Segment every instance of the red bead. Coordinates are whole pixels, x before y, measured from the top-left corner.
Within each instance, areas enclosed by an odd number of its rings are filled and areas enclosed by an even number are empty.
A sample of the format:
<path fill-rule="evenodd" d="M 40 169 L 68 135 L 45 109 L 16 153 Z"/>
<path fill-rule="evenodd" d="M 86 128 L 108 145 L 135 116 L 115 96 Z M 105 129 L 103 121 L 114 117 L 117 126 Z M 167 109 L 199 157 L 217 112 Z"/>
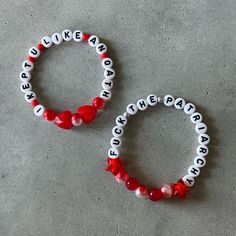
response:
<path fill-rule="evenodd" d="M 28 56 L 28 60 L 32 62 L 35 62 L 36 60 L 37 59 L 30 56 Z"/>
<path fill-rule="evenodd" d="M 149 195 L 150 200 L 155 201 L 156 201 L 160 200 L 163 196 L 163 194 L 160 189 L 156 188 L 154 188 L 150 190 Z"/>
<path fill-rule="evenodd" d="M 141 184 L 138 188 L 140 192 L 144 195 L 148 195 L 149 191 L 148 193 L 148 188 L 146 186 L 142 185 Z"/>
<path fill-rule="evenodd" d="M 40 105 L 39 104 L 38 100 L 34 99 L 31 103 L 33 107 L 38 106 L 36 105 Z"/>
<path fill-rule="evenodd" d="M 189 191 L 189 187 L 186 185 L 184 183 L 182 179 L 181 179 L 176 183 L 171 185 L 171 186 L 173 189 L 173 196 L 178 196 L 183 199 L 186 198 L 187 192 Z"/>
<path fill-rule="evenodd" d="M 78 113 L 85 124 L 89 124 L 90 123 L 96 118 L 97 110 L 94 106 L 86 105 L 82 106 L 78 108 Z"/>
<path fill-rule="evenodd" d="M 45 120 L 49 121 L 53 121 L 54 120 L 56 116 L 56 112 L 55 111 L 51 109 L 48 109 L 44 111 L 43 115 Z"/>
<path fill-rule="evenodd" d="M 123 167 L 122 164 L 121 159 L 119 158 L 114 159 L 110 158 L 108 158 L 107 161 L 107 166 L 106 171 L 110 171 L 113 175 L 116 175 L 121 168 Z"/>
<path fill-rule="evenodd" d="M 124 168 L 121 168 L 118 172 L 115 177 L 117 178 L 115 179 L 119 179 L 118 180 L 123 182 L 127 182 L 128 178 L 129 178 L 128 174 L 125 170 Z"/>
<path fill-rule="evenodd" d="M 72 120 L 71 122 L 72 113 L 69 111 L 64 111 L 62 112 L 55 117 L 54 123 L 59 127 L 65 129 L 71 129 L 72 127 Z"/>
<path fill-rule="evenodd" d="M 135 190 L 139 187 L 139 183 L 137 179 L 132 177 L 129 177 L 125 184 L 126 184 L 127 189 L 131 190 Z"/>
<path fill-rule="evenodd" d="M 40 42 L 37 46 L 37 48 L 41 51 L 45 49 L 45 48 Z"/>
<path fill-rule="evenodd" d="M 95 97 L 92 102 L 93 106 L 97 108 L 98 109 L 103 109 L 105 105 L 105 100 L 103 98 L 99 97 Z"/>
<path fill-rule="evenodd" d="M 103 53 L 100 55 L 101 59 L 104 59 L 108 57 L 108 54 L 107 53 Z"/>
<path fill-rule="evenodd" d="M 89 34 L 83 34 L 83 39 L 84 41 L 88 41 L 88 40 L 90 36 Z"/>

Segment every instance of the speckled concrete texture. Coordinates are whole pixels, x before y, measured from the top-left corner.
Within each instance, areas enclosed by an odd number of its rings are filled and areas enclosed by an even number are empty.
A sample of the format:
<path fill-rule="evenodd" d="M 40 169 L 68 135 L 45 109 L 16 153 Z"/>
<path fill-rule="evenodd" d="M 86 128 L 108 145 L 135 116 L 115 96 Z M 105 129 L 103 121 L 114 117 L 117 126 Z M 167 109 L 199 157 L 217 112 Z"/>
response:
<path fill-rule="evenodd" d="M 0 76 L 1 96 L 0 111 L 0 236 L 115 236 L 119 235 L 142 236 L 197 235 L 236 236 L 236 188 L 236 164 L 235 151 L 236 129 L 235 123 L 236 109 L 236 1 L 208 0 L 114 1 L 110 0 L 32 1 L 23 0 L 11 1 L 0 0 Z M 138 199 L 122 185 L 117 184 L 112 176 L 105 171 L 105 161 L 115 117 L 124 111 L 127 104 L 151 93 L 162 96 L 169 93 L 195 103 L 205 118 L 212 139 L 207 165 L 197 180 L 186 201 L 175 200 L 156 203 Z M 108 46 L 117 74 L 111 101 L 93 124 L 65 132 L 35 116 L 31 107 L 25 101 L 20 89 L 19 75 L 22 63 L 30 47 L 34 45 L 45 35 L 66 29 L 74 30 L 79 29 L 99 36 Z M 138 115 L 127 126 L 122 154 L 127 160 L 126 165 L 131 174 L 140 178 L 143 183 L 154 186 L 174 181 L 183 176 L 194 157 L 197 138 L 191 123 L 183 113 L 172 108 L 157 106 Z M 70 109 L 75 111 L 78 106 L 88 102 L 100 92 L 103 72 L 99 59 L 93 49 L 82 43 L 68 42 L 46 51 L 35 65 L 32 81 L 33 86 L 41 102 L 48 107 L 60 110 Z"/>

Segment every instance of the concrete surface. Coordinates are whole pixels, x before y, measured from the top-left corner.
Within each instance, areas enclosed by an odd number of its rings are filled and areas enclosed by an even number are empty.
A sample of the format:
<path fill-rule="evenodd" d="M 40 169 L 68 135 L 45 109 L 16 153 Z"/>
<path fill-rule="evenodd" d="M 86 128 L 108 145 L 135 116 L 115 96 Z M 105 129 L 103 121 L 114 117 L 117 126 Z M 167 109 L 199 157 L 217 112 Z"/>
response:
<path fill-rule="evenodd" d="M 236 94 L 235 90 L 236 64 L 236 0 L 211 0 L 113 1 L 76 0 L 68 1 L 28 1 L 24 0 L 10 1 L 0 0 L 0 38 L 1 50 L 0 57 L 1 113 L 0 120 L 1 132 L 0 151 L 0 236 L 21 236 L 128 235 L 182 235 L 225 235 L 236 236 L 236 196 L 235 183 L 236 179 L 235 136 Z M 182 96 L 198 105 L 206 120 L 212 140 L 207 166 L 202 172 L 186 201 L 163 201 L 155 204 L 135 198 L 134 194 L 115 182 L 112 176 L 104 171 L 105 161 L 115 117 L 125 110 L 126 105 L 152 92 L 162 95 L 170 93 L 176 96 Z M 20 91 L 18 75 L 21 70 L 21 64 L 29 48 L 37 43 L 42 36 L 66 29 L 78 29 L 96 34 L 108 45 L 110 54 L 114 61 L 117 77 L 112 100 L 103 113 L 92 125 L 66 132 L 36 117 Z M 129 171 L 151 186 L 174 181 L 183 175 L 195 156 L 196 137 L 192 126 L 182 113 L 168 108 L 157 107 L 134 118 L 127 129 L 123 152 L 123 156 L 127 158 Z M 48 50 L 36 65 L 32 81 L 34 87 L 42 103 L 55 109 L 63 110 L 68 108 L 75 110 L 80 105 L 87 102 L 100 91 L 103 71 L 93 50 L 87 46 L 74 43 L 65 43 L 59 47 Z"/>

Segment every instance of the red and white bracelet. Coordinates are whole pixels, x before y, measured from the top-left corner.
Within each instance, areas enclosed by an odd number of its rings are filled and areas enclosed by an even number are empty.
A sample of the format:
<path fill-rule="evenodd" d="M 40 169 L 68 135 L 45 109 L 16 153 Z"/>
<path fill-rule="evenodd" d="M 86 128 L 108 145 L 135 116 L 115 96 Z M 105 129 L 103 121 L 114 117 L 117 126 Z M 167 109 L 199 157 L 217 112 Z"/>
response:
<path fill-rule="evenodd" d="M 136 196 L 139 198 L 148 198 L 153 201 L 157 201 L 163 198 L 169 198 L 177 196 L 181 198 L 185 198 L 189 188 L 193 186 L 195 181 L 194 179 L 200 174 L 200 168 L 204 167 L 206 163 L 206 157 L 208 153 L 208 149 L 207 145 L 210 141 L 210 137 L 206 134 L 207 130 L 206 124 L 202 122 L 202 115 L 196 111 L 195 105 L 191 103 L 187 103 L 183 98 L 175 98 L 171 95 L 167 95 L 163 98 L 152 94 L 145 99 L 138 100 L 136 104 L 132 103 L 127 106 L 126 111 L 123 115 L 119 115 L 116 119 L 116 126 L 112 130 L 113 137 L 110 142 L 111 148 L 108 152 L 107 166 L 106 170 L 111 172 L 119 183 L 125 183 L 128 190 L 135 191 Z M 150 189 L 142 184 L 134 177 L 130 177 L 124 167 L 123 162 L 120 156 L 119 148 L 122 142 L 121 137 L 122 136 L 129 117 L 135 115 L 139 111 L 144 111 L 150 106 L 154 106 L 159 103 L 164 103 L 167 107 L 174 106 L 177 110 L 182 110 L 189 116 L 191 121 L 195 126 L 195 130 L 198 135 L 198 141 L 199 145 L 196 150 L 197 155 L 194 160 L 194 164 L 189 167 L 187 175 L 186 175 L 175 183 L 165 184 L 159 188 L 154 188 Z"/>
<path fill-rule="evenodd" d="M 104 109 L 105 102 L 111 98 L 111 90 L 113 86 L 113 80 L 115 77 L 115 72 L 113 68 L 112 70 L 113 63 L 112 59 L 108 57 L 107 50 L 107 46 L 103 43 L 101 43 L 98 37 L 94 35 L 86 34 L 79 30 L 73 32 L 69 30 L 65 30 L 61 33 L 54 33 L 51 37 L 47 36 L 43 37 L 40 43 L 35 47 L 30 48 L 29 51 L 27 60 L 23 62 L 22 66 L 23 70 L 20 74 L 20 79 L 22 80 L 21 89 L 25 94 L 25 100 L 29 103 L 31 103 L 34 108 L 34 112 L 36 116 L 43 116 L 46 121 L 52 121 L 59 127 L 65 129 L 69 129 L 73 126 L 78 126 L 82 124 L 82 123 L 87 124 L 91 123 L 96 117 L 98 109 Z M 99 54 L 102 60 L 102 66 L 104 69 L 104 79 L 102 83 L 103 90 L 101 92 L 99 96 L 95 97 L 92 101 L 92 105 L 84 105 L 79 107 L 76 113 L 72 114 L 72 111 L 64 111 L 58 114 L 52 109 L 46 109 L 43 105 L 39 104 L 39 102 L 36 98 L 36 94 L 32 90 L 32 86 L 30 82 L 31 77 L 31 73 L 34 67 L 34 63 L 39 57 L 43 50 L 50 48 L 53 44 L 58 45 L 65 41 L 71 41 L 72 39 L 76 42 L 87 41 L 90 46 L 95 48 L 97 53 Z"/>

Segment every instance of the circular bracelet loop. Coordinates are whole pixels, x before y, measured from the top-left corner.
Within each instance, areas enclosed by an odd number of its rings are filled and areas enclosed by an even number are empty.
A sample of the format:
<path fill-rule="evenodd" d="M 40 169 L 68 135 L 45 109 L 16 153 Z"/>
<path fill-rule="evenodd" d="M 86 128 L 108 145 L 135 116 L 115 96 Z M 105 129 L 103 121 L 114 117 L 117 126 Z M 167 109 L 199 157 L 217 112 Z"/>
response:
<path fill-rule="evenodd" d="M 104 108 L 105 104 L 111 97 L 111 90 L 113 86 L 113 80 L 115 77 L 115 72 L 113 68 L 112 70 L 113 63 L 112 59 L 108 57 L 107 51 L 107 47 L 104 43 L 100 42 L 98 37 L 94 35 L 86 34 L 79 30 L 73 32 L 69 30 L 65 30 L 61 33 L 54 33 L 51 37 L 47 36 L 44 36 L 41 41 L 36 47 L 32 47 L 29 49 L 28 56 L 27 60 L 22 63 L 23 70 L 19 76 L 22 82 L 21 87 L 21 91 L 25 93 L 25 100 L 33 105 L 35 116 L 43 116 L 46 121 L 52 121 L 59 127 L 65 129 L 69 129 L 73 126 L 78 126 L 82 124 L 82 123 L 87 124 L 91 123 L 96 117 L 97 111 Z M 102 84 L 103 89 L 100 94 L 93 99 L 91 105 L 83 105 L 78 108 L 76 113 L 72 113 L 71 111 L 64 111 L 57 113 L 51 109 L 47 109 L 42 105 L 39 102 L 36 97 L 36 94 L 33 92 L 31 83 L 29 82 L 31 78 L 31 73 L 34 68 L 34 63 L 39 57 L 42 51 L 54 45 L 58 45 L 65 41 L 71 41 L 72 39 L 76 42 L 86 41 L 90 46 L 94 48 L 102 60 L 101 64 L 104 69 L 104 78 Z"/>
<path fill-rule="evenodd" d="M 189 188 L 193 186 L 196 178 L 200 173 L 200 168 L 204 167 L 206 163 L 206 157 L 208 153 L 208 149 L 207 145 L 210 141 L 210 137 L 206 134 L 207 128 L 206 124 L 202 122 L 203 119 L 201 114 L 197 112 L 194 104 L 188 103 L 182 98 L 175 98 L 171 95 L 167 95 L 163 98 L 152 94 L 145 99 L 138 100 L 137 103 L 132 103 L 128 105 L 126 111 L 123 115 L 119 115 L 116 119 L 116 126 L 112 130 L 113 137 L 110 142 L 111 147 L 108 152 L 107 164 L 107 168 L 106 170 L 111 172 L 119 183 L 125 183 L 127 189 L 135 191 L 135 195 L 140 198 L 148 198 L 153 201 L 157 201 L 163 198 L 169 198 L 177 196 L 181 198 L 185 198 Z M 199 144 L 196 150 L 197 155 L 194 159 L 193 164 L 189 167 L 186 175 L 175 183 L 165 184 L 162 187 L 149 189 L 148 187 L 143 185 L 135 178 L 129 176 L 123 164 L 119 149 L 122 142 L 121 137 L 124 132 L 124 128 L 128 121 L 128 117 L 135 115 L 139 111 L 144 111 L 150 106 L 154 106 L 159 103 L 164 103 L 164 105 L 169 107 L 174 106 L 177 110 L 182 110 L 189 116 L 191 121 L 195 126 L 195 130 L 198 135 L 198 142 Z"/>

